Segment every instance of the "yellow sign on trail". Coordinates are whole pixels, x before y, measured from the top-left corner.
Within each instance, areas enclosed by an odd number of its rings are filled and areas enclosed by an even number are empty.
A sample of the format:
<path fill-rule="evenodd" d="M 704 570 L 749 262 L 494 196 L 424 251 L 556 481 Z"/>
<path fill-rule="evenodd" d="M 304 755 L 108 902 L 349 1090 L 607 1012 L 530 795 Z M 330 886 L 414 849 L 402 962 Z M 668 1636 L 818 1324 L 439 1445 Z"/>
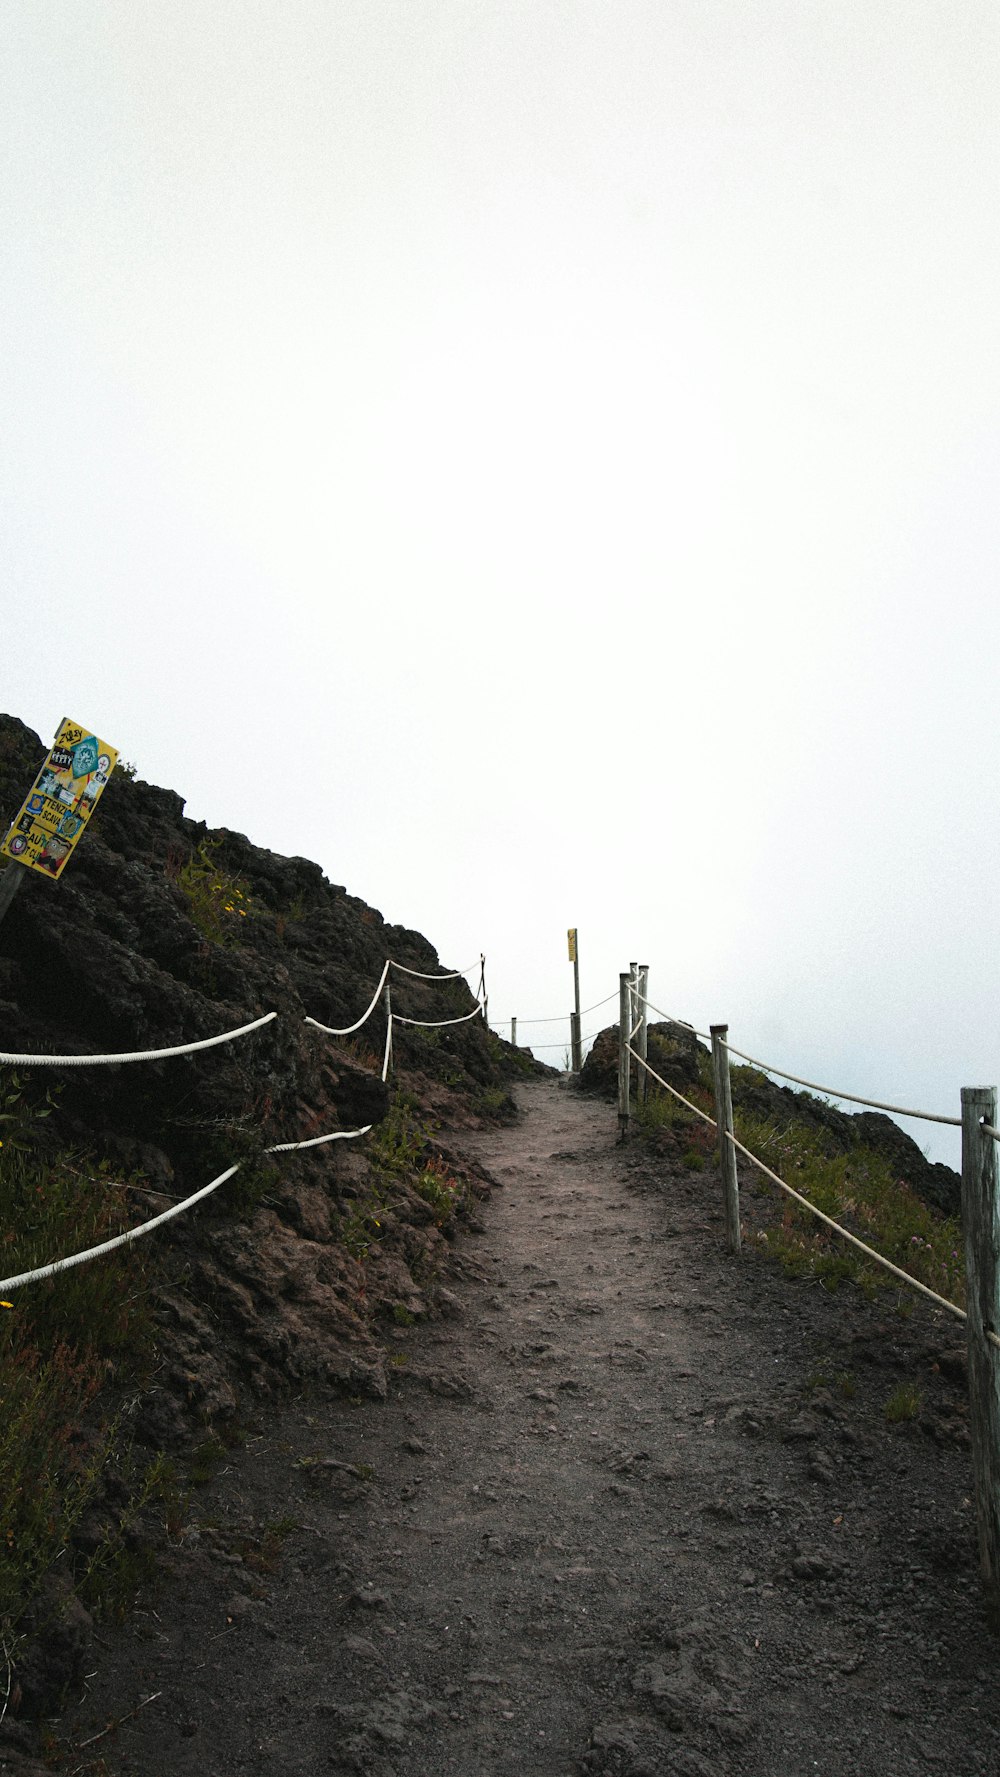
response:
<path fill-rule="evenodd" d="M 572 928 L 568 930 L 568 959 L 571 963 L 576 961 L 577 943 L 577 928 Z"/>
<path fill-rule="evenodd" d="M 0 846 L 0 854 L 53 878 L 58 878 L 85 827 L 118 759 L 118 751 L 77 723 L 64 719 L 36 780 Z"/>

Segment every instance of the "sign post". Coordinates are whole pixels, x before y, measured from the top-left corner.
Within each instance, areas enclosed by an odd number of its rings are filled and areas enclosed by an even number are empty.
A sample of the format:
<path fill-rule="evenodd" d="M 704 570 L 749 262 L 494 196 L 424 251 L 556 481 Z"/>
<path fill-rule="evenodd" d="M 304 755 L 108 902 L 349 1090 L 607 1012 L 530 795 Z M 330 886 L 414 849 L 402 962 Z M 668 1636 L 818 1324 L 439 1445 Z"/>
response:
<path fill-rule="evenodd" d="M 0 845 L 0 856 L 10 860 L 0 884 L 0 919 L 6 911 L 23 880 L 21 870 L 31 870 L 57 880 L 88 823 L 117 761 L 118 752 L 87 728 L 65 718 L 59 726 L 55 740 L 29 792 Z M 16 863 L 22 867 L 15 872 L 10 866 Z"/>
<path fill-rule="evenodd" d="M 574 990 L 575 1008 L 571 1020 L 571 1065 L 573 1073 L 579 1073 L 582 1068 L 582 1052 L 578 939 L 577 928 L 570 928 L 567 933 L 569 958 L 574 968 Z"/>

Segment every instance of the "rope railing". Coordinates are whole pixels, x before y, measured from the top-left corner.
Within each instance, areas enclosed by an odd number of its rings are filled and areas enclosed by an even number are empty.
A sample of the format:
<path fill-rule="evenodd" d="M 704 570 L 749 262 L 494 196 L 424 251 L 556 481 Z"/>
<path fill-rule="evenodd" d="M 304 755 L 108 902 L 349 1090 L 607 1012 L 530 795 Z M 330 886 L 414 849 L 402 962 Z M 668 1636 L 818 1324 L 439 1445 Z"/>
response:
<path fill-rule="evenodd" d="M 535 1018 L 497 1019 L 492 1021 L 492 1025 L 506 1027 L 515 1021 L 518 1028 L 541 1024 L 562 1023 L 566 1022 L 568 1013 L 541 1018 Z M 603 1006 L 618 998 L 617 992 L 581 1010 L 580 1017 L 584 1017 Z"/>
<path fill-rule="evenodd" d="M 429 1029 L 442 1028 L 467 1022 L 476 1017 L 482 1017 L 483 1005 L 478 1001 L 472 1012 L 450 1019 L 432 1021 L 416 1019 L 393 1013 L 391 1015 L 393 1022 L 415 1027 Z"/>
<path fill-rule="evenodd" d="M 955 1127 L 961 1127 L 961 1118 L 874 1100 L 804 1079 L 747 1053 L 727 1041 L 725 1045 L 731 1054 L 767 1073 L 835 1099 L 853 1103 L 892 1114 L 905 1116 Z M 685 1021 L 664 1013 L 638 992 L 635 998 L 666 1021 L 688 1030 L 709 1042 L 710 1034 Z M 1000 1131 L 990 1131 L 999 1141 Z"/>
<path fill-rule="evenodd" d="M 726 1137 L 747 1160 L 796 1202 L 855 1248 L 910 1287 L 960 1319 L 967 1320 L 966 1311 L 938 1293 L 886 1258 L 812 1203 L 788 1184 L 730 1132 L 726 1131 Z M 714 1129 L 718 1130 L 718 1123 L 657 1073 L 629 1044 L 629 1053 L 663 1088 Z M 988 1330 L 987 1339 L 1000 1348 L 1000 1336 Z"/>
<path fill-rule="evenodd" d="M 42 1281 L 64 1271 L 133 1243 L 191 1208 L 233 1177 L 243 1163 L 235 1163 L 208 1184 L 154 1217 L 100 1244 L 0 1281 L 0 1296 L 29 1283 Z M 352 1140 L 369 1133 L 373 1125 L 369 1124 L 356 1130 L 336 1131 L 301 1141 L 273 1144 L 263 1151 L 268 1154 L 290 1152 L 314 1147 L 337 1140 Z"/>
<path fill-rule="evenodd" d="M 639 1071 L 639 1099 L 643 1098 L 647 1076 L 717 1131 L 725 1243 L 734 1256 L 741 1251 L 742 1234 L 737 1159 L 738 1154 L 800 1209 L 878 1268 L 942 1312 L 967 1323 L 969 1423 L 981 1573 L 991 1620 L 1000 1624 L 1000 1517 L 995 1508 L 1000 1486 L 1000 1274 L 997 1264 L 997 1228 L 1000 1223 L 1000 1179 L 995 1144 L 1000 1140 L 996 1087 L 962 1087 L 960 1118 L 852 1094 L 794 1075 L 730 1044 L 727 1024 L 712 1024 L 707 1033 L 685 1024 L 687 1032 L 710 1040 L 716 1117 L 710 1117 L 652 1068 L 644 1056 L 648 1031 L 645 1013 L 668 1018 L 649 1002 L 645 966 L 634 963 L 620 977 L 618 1060 L 618 1117 L 620 1142 L 629 1136 L 633 1060 Z M 961 1214 L 967 1308 L 963 1308 L 878 1251 L 789 1184 L 734 1133 L 731 1060 L 734 1055 L 763 1072 L 827 1097 L 905 1118 L 913 1117 L 962 1130 Z M 627 1034 L 636 1004 L 643 1010 L 639 1048 Z"/>
<path fill-rule="evenodd" d="M 387 959 L 373 996 L 366 1010 L 356 1022 L 346 1027 L 331 1027 L 307 1015 L 303 1021 L 329 1035 L 338 1036 L 352 1035 L 365 1024 L 374 1011 L 384 989 L 391 964 L 391 959 Z"/>
<path fill-rule="evenodd" d="M 830 1097 L 891 1113 L 961 1128 L 961 1118 L 939 1114 L 878 1101 L 803 1079 L 747 1054 L 726 1041 L 726 1046 L 732 1054 L 764 1071 Z"/>
<path fill-rule="evenodd" d="M 393 959 L 389 959 L 391 967 L 399 972 L 414 978 L 430 981 L 440 981 L 463 978 L 481 967 L 483 958 L 478 958 L 474 964 L 460 970 L 435 973 L 429 973 L 415 970 L 399 963 Z"/>
<path fill-rule="evenodd" d="M 27 1283 L 40 1281 L 131 1244 L 196 1205 L 241 1170 L 237 1162 L 205 1186 L 149 1220 L 95 1246 L 0 1281 L 0 1296 Z M 196 1042 L 144 1051 L 118 1052 L 101 1055 L 53 1055 L 0 1052 L 0 1065 L 66 1067 L 152 1061 L 196 1053 L 240 1038 L 266 1026 L 279 1016 L 273 1011 L 245 1025 Z M 485 997 L 478 998 L 472 1011 L 456 1018 L 433 1021 L 418 1020 L 392 1013 L 388 1008 L 387 978 L 391 967 L 423 980 L 460 980 L 468 971 L 455 971 L 432 975 L 410 969 L 389 958 L 385 963 L 374 996 L 362 1017 L 349 1027 L 330 1027 L 306 1015 L 304 1022 L 332 1036 L 351 1036 L 367 1022 L 385 989 L 387 1004 L 386 1036 L 381 1079 L 386 1082 L 392 1054 L 392 1027 L 394 1021 L 430 1029 L 465 1023 L 485 1013 Z M 297 1152 L 341 1140 L 354 1140 L 371 1132 L 372 1123 L 355 1130 L 338 1130 L 302 1140 L 272 1144 L 263 1151 L 269 1154 Z M 474 967 L 479 968 L 481 989 L 485 982 L 485 958 L 481 955 Z"/>
<path fill-rule="evenodd" d="M 278 1017 L 278 1013 L 273 1011 L 253 1021 L 215 1036 L 185 1044 L 150 1050 L 101 1054 L 50 1055 L 44 1054 L 16 1054 L 0 1051 L 0 1065 L 16 1067 L 35 1066 L 72 1067 L 90 1065 L 115 1065 L 146 1061 L 157 1061 L 202 1051 L 243 1037 L 263 1027 Z"/>

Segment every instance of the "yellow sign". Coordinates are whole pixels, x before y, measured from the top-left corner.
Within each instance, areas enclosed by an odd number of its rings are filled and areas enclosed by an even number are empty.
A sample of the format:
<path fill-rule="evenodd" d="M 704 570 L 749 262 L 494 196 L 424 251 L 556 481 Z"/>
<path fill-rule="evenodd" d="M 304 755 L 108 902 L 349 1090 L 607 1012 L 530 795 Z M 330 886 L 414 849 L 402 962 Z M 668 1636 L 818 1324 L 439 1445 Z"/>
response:
<path fill-rule="evenodd" d="M 86 826 L 117 761 L 118 752 L 86 728 L 65 718 L 36 780 L 0 846 L 0 854 L 57 879 Z"/>
<path fill-rule="evenodd" d="M 575 963 L 577 959 L 577 928 L 570 928 L 568 931 L 568 960 Z"/>

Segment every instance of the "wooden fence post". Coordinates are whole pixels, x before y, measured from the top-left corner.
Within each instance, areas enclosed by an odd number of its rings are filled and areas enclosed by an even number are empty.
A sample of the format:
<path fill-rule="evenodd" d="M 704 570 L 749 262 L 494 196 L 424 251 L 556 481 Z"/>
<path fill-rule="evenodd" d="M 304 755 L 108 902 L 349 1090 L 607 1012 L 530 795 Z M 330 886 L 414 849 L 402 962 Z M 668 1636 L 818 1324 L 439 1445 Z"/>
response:
<path fill-rule="evenodd" d="M 732 1143 L 733 1125 L 729 1053 L 726 1043 L 728 1024 L 714 1024 L 709 1026 L 711 1037 L 720 1169 L 723 1189 L 723 1211 L 727 1244 L 731 1253 L 738 1254 L 741 1249 L 741 1238 L 736 1151 Z"/>
<path fill-rule="evenodd" d="M 575 1012 L 570 1014 L 571 1034 L 571 1069 L 574 1074 L 578 1074 L 582 1068 L 581 1022 L 579 1013 Z"/>
<path fill-rule="evenodd" d="M 631 1005 L 631 974 L 620 973 L 618 1100 L 619 1140 L 625 1140 L 628 1134 L 630 1115 L 630 1057 L 628 1051 L 628 1042 L 631 1025 L 630 1019 Z"/>
<path fill-rule="evenodd" d="M 383 995 L 383 1007 L 386 1019 L 386 1033 L 382 1074 L 383 1083 L 387 1081 L 392 1054 L 392 1028 L 391 995 L 390 985 L 387 979 Z"/>
<path fill-rule="evenodd" d="M 516 1016 L 512 1016 L 511 1023 L 511 1045 L 515 1047 L 517 1046 L 517 1020 Z"/>
<path fill-rule="evenodd" d="M 980 1565 L 988 1619 L 993 1630 L 1000 1630 L 1000 1350 L 986 1337 L 989 1332 L 1000 1335 L 1000 1211 L 996 1143 L 983 1131 L 983 1122 L 996 1127 L 997 1088 L 962 1088 L 962 1216 L 965 1248 L 968 1367 L 971 1441 L 975 1488 Z"/>
<path fill-rule="evenodd" d="M 638 992 L 638 1011 L 641 1021 L 636 1048 L 643 1061 L 648 1059 L 648 1008 L 647 1004 L 649 965 L 639 964 L 637 988 Z M 638 1067 L 637 1072 L 637 1099 L 640 1106 L 645 1104 L 647 1095 L 648 1075 L 643 1067 Z"/>

